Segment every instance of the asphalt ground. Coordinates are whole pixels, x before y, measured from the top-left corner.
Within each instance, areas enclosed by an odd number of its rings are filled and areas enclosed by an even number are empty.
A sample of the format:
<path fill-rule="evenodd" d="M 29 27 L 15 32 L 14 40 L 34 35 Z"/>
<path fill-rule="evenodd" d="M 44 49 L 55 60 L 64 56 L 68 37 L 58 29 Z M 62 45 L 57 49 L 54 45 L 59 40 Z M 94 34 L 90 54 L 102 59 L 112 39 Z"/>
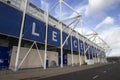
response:
<path fill-rule="evenodd" d="M 41 68 L 29 69 L 23 69 L 16 72 L 14 72 L 10 70 L 7 70 L 3 71 L 5 70 L 0 70 L 0 80 L 38 80 L 49 77 L 60 75 L 71 73 L 80 71 L 78 72 L 80 72 L 84 70 L 87 70 L 98 67 L 107 65 L 110 63 L 105 64 L 107 63 L 103 64 L 99 64 L 89 65 L 75 66 L 70 67 L 72 66 L 65 66 L 62 68 L 58 67 L 54 68 L 49 68 L 45 70 Z M 47 79 L 49 80 L 49 78 Z"/>
<path fill-rule="evenodd" d="M 35 79 L 30 79 L 33 80 L 120 80 L 120 63 L 113 63 L 115 64 L 110 64 L 103 66 L 102 66 L 95 68 L 84 70 L 70 73 L 57 76 L 45 78 L 43 79 L 37 79 L 39 78 Z"/>

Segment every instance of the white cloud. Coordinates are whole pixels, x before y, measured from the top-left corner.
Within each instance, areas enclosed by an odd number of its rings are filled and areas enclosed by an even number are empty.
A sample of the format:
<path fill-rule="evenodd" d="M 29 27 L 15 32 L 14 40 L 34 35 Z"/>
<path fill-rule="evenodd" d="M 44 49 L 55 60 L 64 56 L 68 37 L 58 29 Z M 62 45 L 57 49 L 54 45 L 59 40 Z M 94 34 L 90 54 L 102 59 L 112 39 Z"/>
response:
<path fill-rule="evenodd" d="M 75 9 L 80 15 L 84 15 L 87 7 L 87 5 L 83 5 L 85 6 L 76 6 L 76 9 Z M 70 17 L 73 17 L 77 15 L 75 14 L 77 13 L 73 12 Z"/>
<path fill-rule="evenodd" d="M 82 27 L 84 26 L 80 27 L 76 27 L 75 30 L 80 33 L 80 34 L 85 35 L 93 33 L 93 31 L 86 26 Z"/>
<path fill-rule="evenodd" d="M 103 38 L 105 40 L 112 49 L 111 53 L 108 55 L 106 56 L 120 56 L 120 36 L 119 38 L 120 31 L 120 27 L 113 26 L 115 21 L 114 18 L 113 18 L 109 16 L 107 17 L 101 22 L 97 25 L 95 29 L 99 29 L 103 32 L 100 34 L 101 38 Z M 117 4 L 119 0 L 89 0 L 89 1 L 88 5 L 81 6 L 77 5 L 75 9 L 78 12 L 84 16 L 87 15 L 91 16 L 91 15 L 99 17 L 100 15 L 101 17 L 103 13 L 104 14 L 106 10 L 114 7 L 113 5 Z M 91 33 L 92 33 L 92 31 L 86 27 L 84 26 L 83 28 L 79 27 L 78 26 L 75 30 L 79 32 L 80 33 L 86 34 Z M 49 4 L 45 3 L 45 1 L 43 0 L 41 0 L 42 5 L 44 9 L 48 9 L 49 8 Z M 58 16 L 57 17 L 59 16 L 58 9 L 59 8 L 56 8 L 54 16 Z M 68 17 L 69 13 L 70 12 L 64 12 L 63 15 Z M 76 16 L 77 15 L 73 12 L 70 17 Z M 104 29 L 100 29 L 105 27 L 107 26 L 110 28 Z M 44 6 L 47 5 L 48 5 L 48 7 Z"/>
<path fill-rule="evenodd" d="M 58 19 L 60 19 L 60 9 L 59 5 L 57 6 L 56 6 L 54 10 L 55 14 L 53 16 Z M 70 13 L 68 11 L 62 10 L 62 19 L 65 18 L 67 18 Z M 64 7 L 63 6 L 63 8 L 64 8 Z"/>
<path fill-rule="evenodd" d="M 107 17 L 101 22 L 97 25 L 95 29 L 97 30 L 101 30 L 100 37 L 104 39 L 105 43 L 106 41 L 107 43 L 110 47 L 111 49 L 112 47 L 112 51 L 111 52 L 106 54 L 108 56 L 120 56 L 120 52 L 119 54 L 120 50 L 120 36 L 119 38 L 120 30 L 120 26 L 118 26 L 114 24 L 115 20 L 111 17 L 107 16 L 109 17 Z"/>
<path fill-rule="evenodd" d="M 109 45 L 112 50 L 111 52 L 106 54 L 108 56 L 120 56 L 120 36 L 119 38 L 120 34 L 120 26 L 114 26 L 116 25 L 112 26 L 109 28 L 102 30 L 102 31 L 99 36 Z M 76 27 L 78 28 L 74 29 L 80 33 L 83 33 L 83 35 L 92 33 L 93 32 L 89 29 L 90 28 L 85 26 L 83 27 Z M 104 23 L 108 23 L 106 24 L 111 23 L 113 24 L 113 21 L 106 18 L 104 21 L 106 22 Z"/>
<path fill-rule="evenodd" d="M 120 3 L 120 0 L 89 0 L 88 5 L 86 12 L 86 15 L 89 15 L 100 16 L 100 14 L 104 14 L 105 10 L 115 7 L 115 6 L 119 1 Z"/>
<path fill-rule="evenodd" d="M 100 36 L 103 38 L 112 49 L 112 51 L 106 55 L 109 56 L 120 56 L 120 36 L 119 38 L 120 31 L 120 27 L 118 27 L 114 26 L 114 27 L 109 28 L 106 30 L 104 30 Z"/>
<path fill-rule="evenodd" d="M 120 53 L 119 52 L 120 52 L 120 37 L 119 37 L 119 34 L 120 34 L 120 26 L 117 26 L 114 24 L 114 19 L 112 17 L 109 17 L 110 16 L 106 17 L 101 23 L 96 26 L 95 26 L 101 30 L 100 36 L 104 41 L 107 42 L 108 45 L 110 46 L 110 48 L 112 48 L 112 51 L 110 53 L 107 53 L 107 56 L 120 56 Z M 91 29 L 90 30 L 88 25 L 85 26 L 85 25 L 81 27 L 77 27 L 76 30 L 77 31 L 81 33 L 83 32 L 83 35 L 92 33 L 92 30 Z M 104 28 L 104 27 L 108 26 L 106 29 L 100 29 L 100 28 Z M 99 27 L 97 27 L 98 25 Z M 108 26 L 108 25 L 110 25 Z M 110 27 L 109 27 L 110 26 Z"/>
<path fill-rule="evenodd" d="M 96 30 L 102 27 L 105 27 L 107 24 L 107 26 L 115 24 L 114 23 L 114 19 L 113 18 L 108 16 L 109 17 L 107 17 L 95 27 Z"/>
<path fill-rule="evenodd" d="M 120 52 L 119 54 L 120 50 L 120 49 L 116 48 L 118 49 L 113 49 L 111 53 L 107 55 L 109 56 L 107 57 L 115 57 L 113 56 L 117 57 L 115 56 L 120 56 Z"/>
<path fill-rule="evenodd" d="M 44 0 L 40 0 L 41 4 L 41 8 L 46 11 L 50 10 L 49 9 L 49 3 Z"/>

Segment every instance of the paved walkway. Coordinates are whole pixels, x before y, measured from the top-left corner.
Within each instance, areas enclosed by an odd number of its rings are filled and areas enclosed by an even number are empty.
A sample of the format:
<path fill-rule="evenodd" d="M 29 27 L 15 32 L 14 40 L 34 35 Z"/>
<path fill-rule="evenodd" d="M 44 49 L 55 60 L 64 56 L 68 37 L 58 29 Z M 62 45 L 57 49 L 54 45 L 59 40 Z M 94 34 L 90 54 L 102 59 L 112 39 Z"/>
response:
<path fill-rule="evenodd" d="M 49 68 L 45 70 L 41 68 L 42 69 L 30 69 L 20 70 L 17 72 L 13 72 L 9 70 L 10 71 L 2 71 L 1 69 L 0 74 L 0 80 L 36 80 L 38 77 L 40 79 L 48 77 L 53 76 L 64 74 L 66 74 L 72 72 L 84 70 L 97 67 L 107 65 L 105 64 L 96 64 L 94 65 L 87 65 L 77 66 L 69 67 L 59 68 L 61 67 L 53 68 Z"/>

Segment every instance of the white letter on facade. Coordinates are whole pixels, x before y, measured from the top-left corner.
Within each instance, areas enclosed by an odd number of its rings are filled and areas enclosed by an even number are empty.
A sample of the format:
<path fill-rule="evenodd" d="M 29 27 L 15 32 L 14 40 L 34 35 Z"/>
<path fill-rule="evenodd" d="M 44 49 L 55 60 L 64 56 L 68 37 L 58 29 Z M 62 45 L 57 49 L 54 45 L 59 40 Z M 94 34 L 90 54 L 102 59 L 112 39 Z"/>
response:
<path fill-rule="evenodd" d="M 77 48 L 77 42 L 78 41 L 74 40 L 74 47 Z"/>
<path fill-rule="evenodd" d="M 35 32 L 36 24 L 37 23 L 33 22 L 32 29 L 32 35 L 39 36 L 39 34 Z"/>
<path fill-rule="evenodd" d="M 57 32 L 53 31 L 52 34 L 52 40 L 57 42 L 56 36 L 57 38 Z"/>

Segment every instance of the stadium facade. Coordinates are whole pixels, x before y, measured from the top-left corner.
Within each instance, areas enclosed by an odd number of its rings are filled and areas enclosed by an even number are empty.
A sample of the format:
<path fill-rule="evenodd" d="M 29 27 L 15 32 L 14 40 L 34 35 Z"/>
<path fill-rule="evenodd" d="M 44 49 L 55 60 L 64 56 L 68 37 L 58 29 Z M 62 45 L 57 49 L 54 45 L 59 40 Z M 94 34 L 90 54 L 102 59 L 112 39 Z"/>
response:
<path fill-rule="evenodd" d="M 76 66 L 80 65 L 87 64 L 104 63 L 106 60 L 105 54 L 105 50 L 96 44 L 86 38 L 79 33 L 62 23 L 63 30 L 62 33 L 62 40 L 61 37 L 61 28 L 59 25 L 59 21 L 53 17 L 49 15 L 49 18 L 47 32 L 47 44 L 45 47 L 46 31 L 46 12 L 37 7 L 31 3 L 28 4 L 28 7 L 26 11 L 24 26 L 22 34 L 22 41 L 20 49 L 20 53 L 17 57 L 18 48 L 18 44 L 20 35 L 21 26 L 23 15 L 25 0 L 0 0 L 0 48 L 0 68 L 8 68 L 14 70 L 15 70 L 16 66 L 19 69 L 46 67 L 44 68 L 51 67 L 58 67 L 62 64 L 64 66 Z M 61 39 L 63 43 L 65 41 L 66 41 L 63 46 L 62 56 L 61 54 Z M 47 45 L 47 51 L 44 50 Z M 69 37 L 68 36 L 70 32 L 72 32 Z M 17 61 L 17 66 L 16 65 L 16 59 Z M 15 58 L 18 57 L 18 60 Z M 46 51 L 46 56 L 45 54 Z"/>

